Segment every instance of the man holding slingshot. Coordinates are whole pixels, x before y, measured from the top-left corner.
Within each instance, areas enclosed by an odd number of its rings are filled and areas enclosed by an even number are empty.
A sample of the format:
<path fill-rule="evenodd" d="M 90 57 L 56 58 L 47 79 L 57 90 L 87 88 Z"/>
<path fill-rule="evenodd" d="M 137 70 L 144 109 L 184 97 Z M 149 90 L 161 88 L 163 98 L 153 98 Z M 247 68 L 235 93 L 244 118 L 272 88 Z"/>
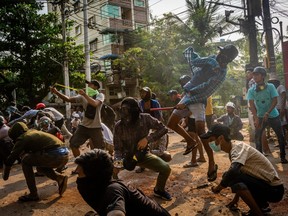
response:
<path fill-rule="evenodd" d="M 101 108 L 105 97 L 103 93 L 99 93 L 98 90 L 100 87 L 99 81 L 94 80 L 85 82 L 88 84 L 87 95 L 84 90 L 80 89 L 78 91 L 78 96 L 69 97 L 59 92 L 54 86 L 50 88 L 51 92 L 59 97 L 63 100 L 67 102 L 75 103 L 79 103 L 83 106 L 84 112 L 82 121 L 73 135 L 70 140 L 70 147 L 73 153 L 74 157 L 76 157 L 80 155 L 79 147 L 85 143 L 89 139 L 91 139 L 91 149 L 96 148 L 105 149 L 105 145 L 102 132 L 101 125 Z"/>

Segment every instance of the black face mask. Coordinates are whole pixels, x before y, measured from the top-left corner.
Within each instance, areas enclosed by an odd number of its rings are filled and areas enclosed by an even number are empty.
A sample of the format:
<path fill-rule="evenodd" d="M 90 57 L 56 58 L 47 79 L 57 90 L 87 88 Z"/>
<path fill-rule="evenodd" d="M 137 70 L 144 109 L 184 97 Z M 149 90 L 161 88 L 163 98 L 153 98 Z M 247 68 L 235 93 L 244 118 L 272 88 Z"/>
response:
<path fill-rule="evenodd" d="M 140 112 L 138 108 L 134 108 L 122 107 L 120 110 L 121 121 L 122 121 L 127 124 L 134 124 L 137 120 L 139 117 Z"/>
<path fill-rule="evenodd" d="M 87 203 L 89 205 L 95 210 L 98 208 L 98 205 L 103 197 L 103 194 L 106 189 L 106 186 L 100 185 L 102 184 L 98 182 L 97 179 L 92 179 L 87 177 L 81 178 L 78 177 L 76 181 L 77 187 L 78 190 L 82 197 Z"/>

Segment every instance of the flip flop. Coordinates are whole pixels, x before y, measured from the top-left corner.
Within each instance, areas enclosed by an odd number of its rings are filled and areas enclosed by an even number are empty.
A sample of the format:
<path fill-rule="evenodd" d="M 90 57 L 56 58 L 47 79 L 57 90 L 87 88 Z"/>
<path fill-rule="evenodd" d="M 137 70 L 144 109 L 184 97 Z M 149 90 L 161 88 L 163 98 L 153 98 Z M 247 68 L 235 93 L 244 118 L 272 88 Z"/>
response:
<path fill-rule="evenodd" d="M 192 163 L 190 162 L 188 163 L 184 165 L 183 164 L 183 168 L 185 168 L 196 167 L 200 165 L 196 162 L 197 163 Z"/>
<path fill-rule="evenodd" d="M 39 197 L 37 196 L 33 197 L 35 196 L 27 195 L 22 195 L 24 196 L 20 196 L 18 199 L 18 201 L 24 202 L 35 201 L 39 201 Z"/>
<path fill-rule="evenodd" d="M 218 165 L 216 164 L 215 163 L 214 170 L 214 171 L 209 174 L 209 172 L 207 173 L 208 181 L 211 182 L 216 180 L 217 176 Z"/>
<path fill-rule="evenodd" d="M 64 192 L 65 192 L 67 188 L 68 176 L 64 176 L 64 177 L 62 181 L 59 185 L 59 195 L 62 196 Z"/>
<path fill-rule="evenodd" d="M 193 151 L 198 145 L 198 143 L 197 143 L 194 145 L 186 148 L 185 153 L 184 151 L 183 155 L 186 155 Z"/>

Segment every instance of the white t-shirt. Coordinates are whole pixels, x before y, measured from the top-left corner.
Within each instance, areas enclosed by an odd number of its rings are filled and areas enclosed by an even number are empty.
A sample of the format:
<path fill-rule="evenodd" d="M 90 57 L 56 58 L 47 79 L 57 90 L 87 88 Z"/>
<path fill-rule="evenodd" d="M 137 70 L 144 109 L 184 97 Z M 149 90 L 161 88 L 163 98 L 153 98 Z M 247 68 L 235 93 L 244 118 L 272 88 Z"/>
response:
<path fill-rule="evenodd" d="M 108 143 L 109 144 L 113 145 L 113 134 L 109 128 L 103 123 L 101 123 L 102 129 L 104 130 L 102 130 L 104 141 Z"/>
<path fill-rule="evenodd" d="M 50 112 L 48 111 L 52 112 L 52 113 L 54 116 L 54 121 L 58 121 L 64 118 L 64 115 L 56 109 L 53 107 L 47 107 L 42 110 L 45 112 Z"/>

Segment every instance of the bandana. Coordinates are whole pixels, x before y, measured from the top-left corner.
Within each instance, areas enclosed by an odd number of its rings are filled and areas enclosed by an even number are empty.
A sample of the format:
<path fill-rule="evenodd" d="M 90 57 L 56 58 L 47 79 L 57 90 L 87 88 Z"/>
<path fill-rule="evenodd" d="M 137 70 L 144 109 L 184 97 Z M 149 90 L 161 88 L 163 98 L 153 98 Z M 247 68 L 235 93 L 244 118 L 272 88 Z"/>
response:
<path fill-rule="evenodd" d="M 92 97 L 99 94 L 98 90 L 94 90 L 93 88 L 88 87 L 86 92 L 88 96 Z"/>

